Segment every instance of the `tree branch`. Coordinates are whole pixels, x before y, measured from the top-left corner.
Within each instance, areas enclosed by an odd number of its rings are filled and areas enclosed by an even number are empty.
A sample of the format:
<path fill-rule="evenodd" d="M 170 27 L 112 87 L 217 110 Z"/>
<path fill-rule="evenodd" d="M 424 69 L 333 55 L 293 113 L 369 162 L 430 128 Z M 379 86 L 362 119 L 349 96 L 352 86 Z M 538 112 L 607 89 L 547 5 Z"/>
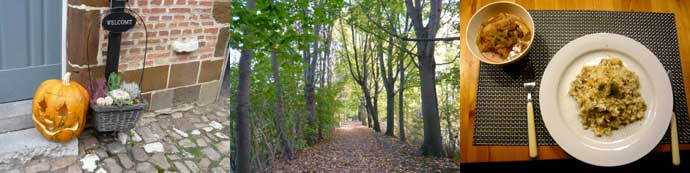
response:
<path fill-rule="evenodd" d="M 344 29 L 342 26 L 342 21 L 340 22 L 341 26 L 339 30 L 341 31 L 341 37 L 343 40 L 345 51 L 345 53 L 347 61 L 349 71 L 354 80 L 359 84 L 360 83 L 361 75 L 358 68 L 357 69 L 353 71 L 353 67 L 347 46 L 347 41 L 345 37 L 345 34 Z M 356 57 L 355 60 L 356 61 L 357 61 Z"/>
<path fill-rule="evenodd" d="M 354 24 L 351 25 L 355 26 L 363 31 L 364 32 L 373 35 L 379 39 L 384 39 L 384 37 L 376 34 L 376 33 L 371 32 L 365 29 L 358 25 Z M 396 44 L 393 44 L 395 47 L 399 49 L 408 54 L 415 56 L 415 57 L 418 56 L 416 53 L 414 53 L 411 51 Z M 416 45 L 415 46 L 416 48 Z M 413 48 L 414 50 L 414 47 Z"/>
<path fill-rule="evenodd" d="M 419 68 L 420 68 L 419 64 L 416 62 L 414 57 L 412 58 L 411 59 L 411 60 L 416 67 Z"/>
<path fill-rule="evenodd" d="M 425 42 L 444 41 L 451 41 L 460 40 L 460 37 L 454 37 L 434 38 L 413 38 L 403 37 L 389 31 L 384 27 L 380 24 L 372 19 L 367 12 L 367 10 L 361 3 L 360 6 L 363 12 L 369 21 L 375 25 L 375 26 L 389 35 L 393 36 L 400 39 L 404 41 L 420 41 Z"/>
<path fill-rule="evenodd" d="M 445 65 L 453 63 L 458 59 L 459 55 L 454 58 L 453 59 L 453 60 L 443 63 L 438 63 L 435 65 Z"/>

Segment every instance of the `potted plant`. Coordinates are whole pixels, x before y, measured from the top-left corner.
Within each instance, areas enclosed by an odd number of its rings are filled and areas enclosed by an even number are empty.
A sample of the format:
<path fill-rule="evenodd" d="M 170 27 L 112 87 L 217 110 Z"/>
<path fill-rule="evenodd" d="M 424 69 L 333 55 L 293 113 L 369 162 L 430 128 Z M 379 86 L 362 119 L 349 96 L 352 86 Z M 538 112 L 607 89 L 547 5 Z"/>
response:
<path fill-rule="evenodd" d="M 143 111 L 148 105 L 145 99 L 141 95 L 140 87 L 137 84 L 133 83 L 122 82 L 119 75 L 116 73 L 111 73 L 108 78 L 107 82 L 103 79 L 97 81 L 97 85 L 92 94 L 90 106 L 96 129 L 96 130 L 101 132 L 127 130 L 135 127 L 138 120 Z"/>

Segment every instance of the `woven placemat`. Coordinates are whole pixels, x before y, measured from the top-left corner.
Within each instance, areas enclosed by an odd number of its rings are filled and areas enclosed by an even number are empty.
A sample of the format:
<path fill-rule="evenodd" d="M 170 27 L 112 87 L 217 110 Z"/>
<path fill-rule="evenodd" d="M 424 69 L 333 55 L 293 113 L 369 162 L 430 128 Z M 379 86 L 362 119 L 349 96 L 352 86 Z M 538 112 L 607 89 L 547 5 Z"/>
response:
<path fill-rule="evenodd" d="M 670 71 L 674 98 L 674 110 L 677 116 L 680 143 L 690 143 L 690 124 L 685 97 L 674 15 L 661 13 L 621 12 L 589 11 L 550 11 L 534 10 L 529 12 L 533 17 L 536 29 L 536 35 L 531 49 L 526 58 L 517 63 L 508 67 L 500 67 L 481 63 L 479 76 L 474 134 L 474 145 L 527 145 L 526 92 L 523 87 L 523 83 L 527 81 L 536 81 L 538 86 L 534 90 L 534 104 L 537 139 L 539 145 L 557 145 L 546 129 L 540 113 L 538 87 L 542 74 L 553 55 L 567 43 L 579 37 L 589 34 L 602 32 L 620 34 L 631 38 L 641 43 L 651 50 L 659 59 L 667 71 Z M 669 131 L 661 143 L 670 143 Z"/>

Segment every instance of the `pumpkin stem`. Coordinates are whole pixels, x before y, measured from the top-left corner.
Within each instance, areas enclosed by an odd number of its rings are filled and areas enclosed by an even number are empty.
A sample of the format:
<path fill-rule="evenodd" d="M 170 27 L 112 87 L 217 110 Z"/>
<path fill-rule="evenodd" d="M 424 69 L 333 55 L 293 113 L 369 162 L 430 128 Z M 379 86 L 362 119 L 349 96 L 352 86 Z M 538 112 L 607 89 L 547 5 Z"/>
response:
<path fill-rule="evenodd" d="M 69 86 L 70 84 L 70 78 L 71 74 L 70 72 L 66 72 L 63 76 L 62 80 L 64 85 Z"/>

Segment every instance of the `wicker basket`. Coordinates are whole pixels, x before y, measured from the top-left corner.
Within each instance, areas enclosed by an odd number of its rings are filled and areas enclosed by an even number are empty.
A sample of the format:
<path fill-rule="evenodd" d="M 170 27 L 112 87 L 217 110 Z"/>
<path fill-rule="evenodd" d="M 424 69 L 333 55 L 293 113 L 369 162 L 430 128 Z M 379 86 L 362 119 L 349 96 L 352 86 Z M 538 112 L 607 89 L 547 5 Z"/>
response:
<path fill-rule="evenodd" d="M 93 103 L 90 104 L 91 115 L 95 126 L 97 131 L 102 132 L 118 131 L 123 130 L 127 130 L 131 129 L 135 127 L 138 120 L 144 109 L 148 107 L 146 100 L 141 97 L 139 97 L 140 103 L 128 106 L 100 106 Z"/>

